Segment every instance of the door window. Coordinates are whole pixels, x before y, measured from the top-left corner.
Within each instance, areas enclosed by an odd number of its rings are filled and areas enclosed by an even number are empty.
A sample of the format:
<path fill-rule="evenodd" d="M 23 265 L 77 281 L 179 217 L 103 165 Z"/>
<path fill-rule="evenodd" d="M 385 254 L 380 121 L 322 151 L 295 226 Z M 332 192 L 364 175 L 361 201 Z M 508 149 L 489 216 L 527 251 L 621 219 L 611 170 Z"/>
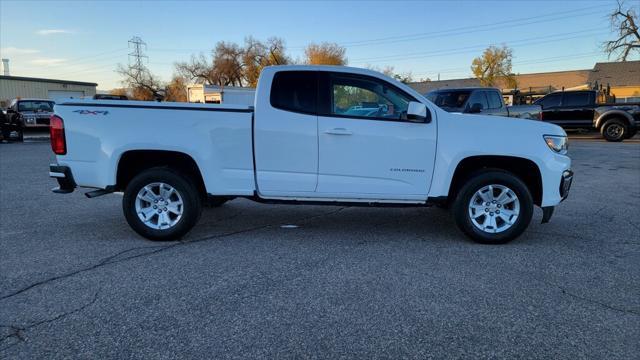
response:
<path fill-rule="evenodd" d="M 309 114 L 317 114 L 318 80 L 317 72 L 309 71 L 282 71 L 276 73 L 273 80 L 271 89 L 270 102 L 272 107 L 284 110 Z"/>
<path fill-rule="evenodd" d="M 589 92 L 582 92 L 570 93 L 568 92 L 564 94 L 563 106 L 574 107 L 587 106 L 589 103 Z"/>
<path fill-rule="evenodd" d="M 488 91 L 487 93 L 486 91 L 487 98 L 488 96 L 489 109 L 498 109 L 502 107 L 502 101 L 501 97 L 498 92 L 494 91 Z"/>
<path fill-rule="evenodd" d="M 415 100 L 407 94 L 387 83 L 379 79 L 368 77 L 339 74 L 335 73 L 330 76 L 329 84 L 330 90 L 331 103 L 328 111 L 330 115 L 359 118 L 371 118 L 389 120 L 406 120 L 406 114 L 409 102 Z"/>
<path fill-rule="evenodd" d="M 562 94 L 558 93 L 559 94 L 554 94 L 548 95 L 541 99 L 536 102 L 536 104 L 541 106 L 544 109 L 546 109 L 560 106 L 560 103 Z"/>
<path fill-rule="evenodd" d="M 471 96 L 468 102 L 468 107 L 472 107 L 475 103 L 479 103 L 482 107 L 483 110 L 489 108 L 489 107 L 486 96 L 485 95 L 485 91 L 474 91 Z"/>

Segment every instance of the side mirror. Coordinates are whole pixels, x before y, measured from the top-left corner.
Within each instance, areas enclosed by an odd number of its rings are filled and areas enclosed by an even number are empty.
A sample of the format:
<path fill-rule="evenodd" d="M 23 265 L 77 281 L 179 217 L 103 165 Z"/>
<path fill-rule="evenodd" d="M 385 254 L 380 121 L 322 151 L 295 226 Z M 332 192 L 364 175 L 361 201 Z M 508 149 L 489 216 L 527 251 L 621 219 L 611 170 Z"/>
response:
<path fill-rule="evenodd" d="M 467 113 L 480 113 L 483 109 L 483 108 L 482 104 L 478 103 L 474 103 L 468 108 Z"/>
<path fill-rule="evenodd" d="M 408 103 L 407 114 L 407 120 L 412 122 L 423 123 L 428 122 L 428 116 L 427 109 L 425 104 L 418 102 L 412 101 Z"/>

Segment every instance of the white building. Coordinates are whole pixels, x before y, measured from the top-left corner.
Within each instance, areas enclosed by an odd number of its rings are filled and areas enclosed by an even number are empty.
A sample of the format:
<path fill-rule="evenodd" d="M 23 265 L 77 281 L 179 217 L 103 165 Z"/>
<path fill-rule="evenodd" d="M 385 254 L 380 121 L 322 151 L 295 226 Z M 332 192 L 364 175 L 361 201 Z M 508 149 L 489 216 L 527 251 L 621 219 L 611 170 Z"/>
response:
<path fill-rule="evenodd" d="M 194 84 L 187 86 L 187 101 L 193 103 L 219 103 L 246 105 L 254 105 L 255 88 L 210 85 Z"/>

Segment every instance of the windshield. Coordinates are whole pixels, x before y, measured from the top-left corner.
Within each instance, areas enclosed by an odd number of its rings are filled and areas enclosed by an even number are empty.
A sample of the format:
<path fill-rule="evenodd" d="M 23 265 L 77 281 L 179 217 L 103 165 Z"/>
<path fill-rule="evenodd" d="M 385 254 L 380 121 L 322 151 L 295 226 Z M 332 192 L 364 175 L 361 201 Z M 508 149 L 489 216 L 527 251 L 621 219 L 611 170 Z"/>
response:
<path fill-rule="evenodd" d="M 29 111 L 38 112 L 53 112 L 54 102 L 48 101 L 20 101 L 18 104 L 18 111 L 21 112 Z"/>
<path fill-rule="evenodd" d="M 471 90 L 454 90 L 450 91 L 437 91 L 426 94 L 427 99 L 428 99 L 436 105 L 448 111 L 457 110 L 461 110 L 465 105 L 471 93 Z"/>

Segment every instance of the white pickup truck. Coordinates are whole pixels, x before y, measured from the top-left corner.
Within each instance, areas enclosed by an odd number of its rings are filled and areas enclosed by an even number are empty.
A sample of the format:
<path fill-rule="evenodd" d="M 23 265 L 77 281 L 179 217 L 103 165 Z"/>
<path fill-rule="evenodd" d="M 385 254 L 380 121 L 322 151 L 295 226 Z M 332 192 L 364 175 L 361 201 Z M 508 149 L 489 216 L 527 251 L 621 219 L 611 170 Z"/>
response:
<path fill-rule="evenodd" d="M 554 209 L 567 195 L 572 181 L 571 161 L 567 154 L 567 134 L 558 126 L 537 121 L 492 116 L 453 114 L 440 109 L 408 86 L 371 70 L 330 66 L 278 66 L 265 68 L 260 77 L 253 106 L 86 100 L 70 100 L 56 104 L 51 121 L 51 144 L 57 160 L 50 167 L 50 174 L 60 185 L 53 192 L 68 193 L 79 187 L 95 188 L 86 195 L 92 197 L 113 192 L 124 192 L 123 207 L 125 218 L 133 229 L 144 237 L 155 240 L 177 239 L 186 234 L 197 222 L 204 204 L 219 205 L 237 196 L 268 203 L 429 206 L 437 204 L 450 207 L 459 228 L 474 240 L 484 243 L 504 243 L 520 235 L 532 220 L 534 204 L 543 208 L 543 223 L 548 221 Z"/>

